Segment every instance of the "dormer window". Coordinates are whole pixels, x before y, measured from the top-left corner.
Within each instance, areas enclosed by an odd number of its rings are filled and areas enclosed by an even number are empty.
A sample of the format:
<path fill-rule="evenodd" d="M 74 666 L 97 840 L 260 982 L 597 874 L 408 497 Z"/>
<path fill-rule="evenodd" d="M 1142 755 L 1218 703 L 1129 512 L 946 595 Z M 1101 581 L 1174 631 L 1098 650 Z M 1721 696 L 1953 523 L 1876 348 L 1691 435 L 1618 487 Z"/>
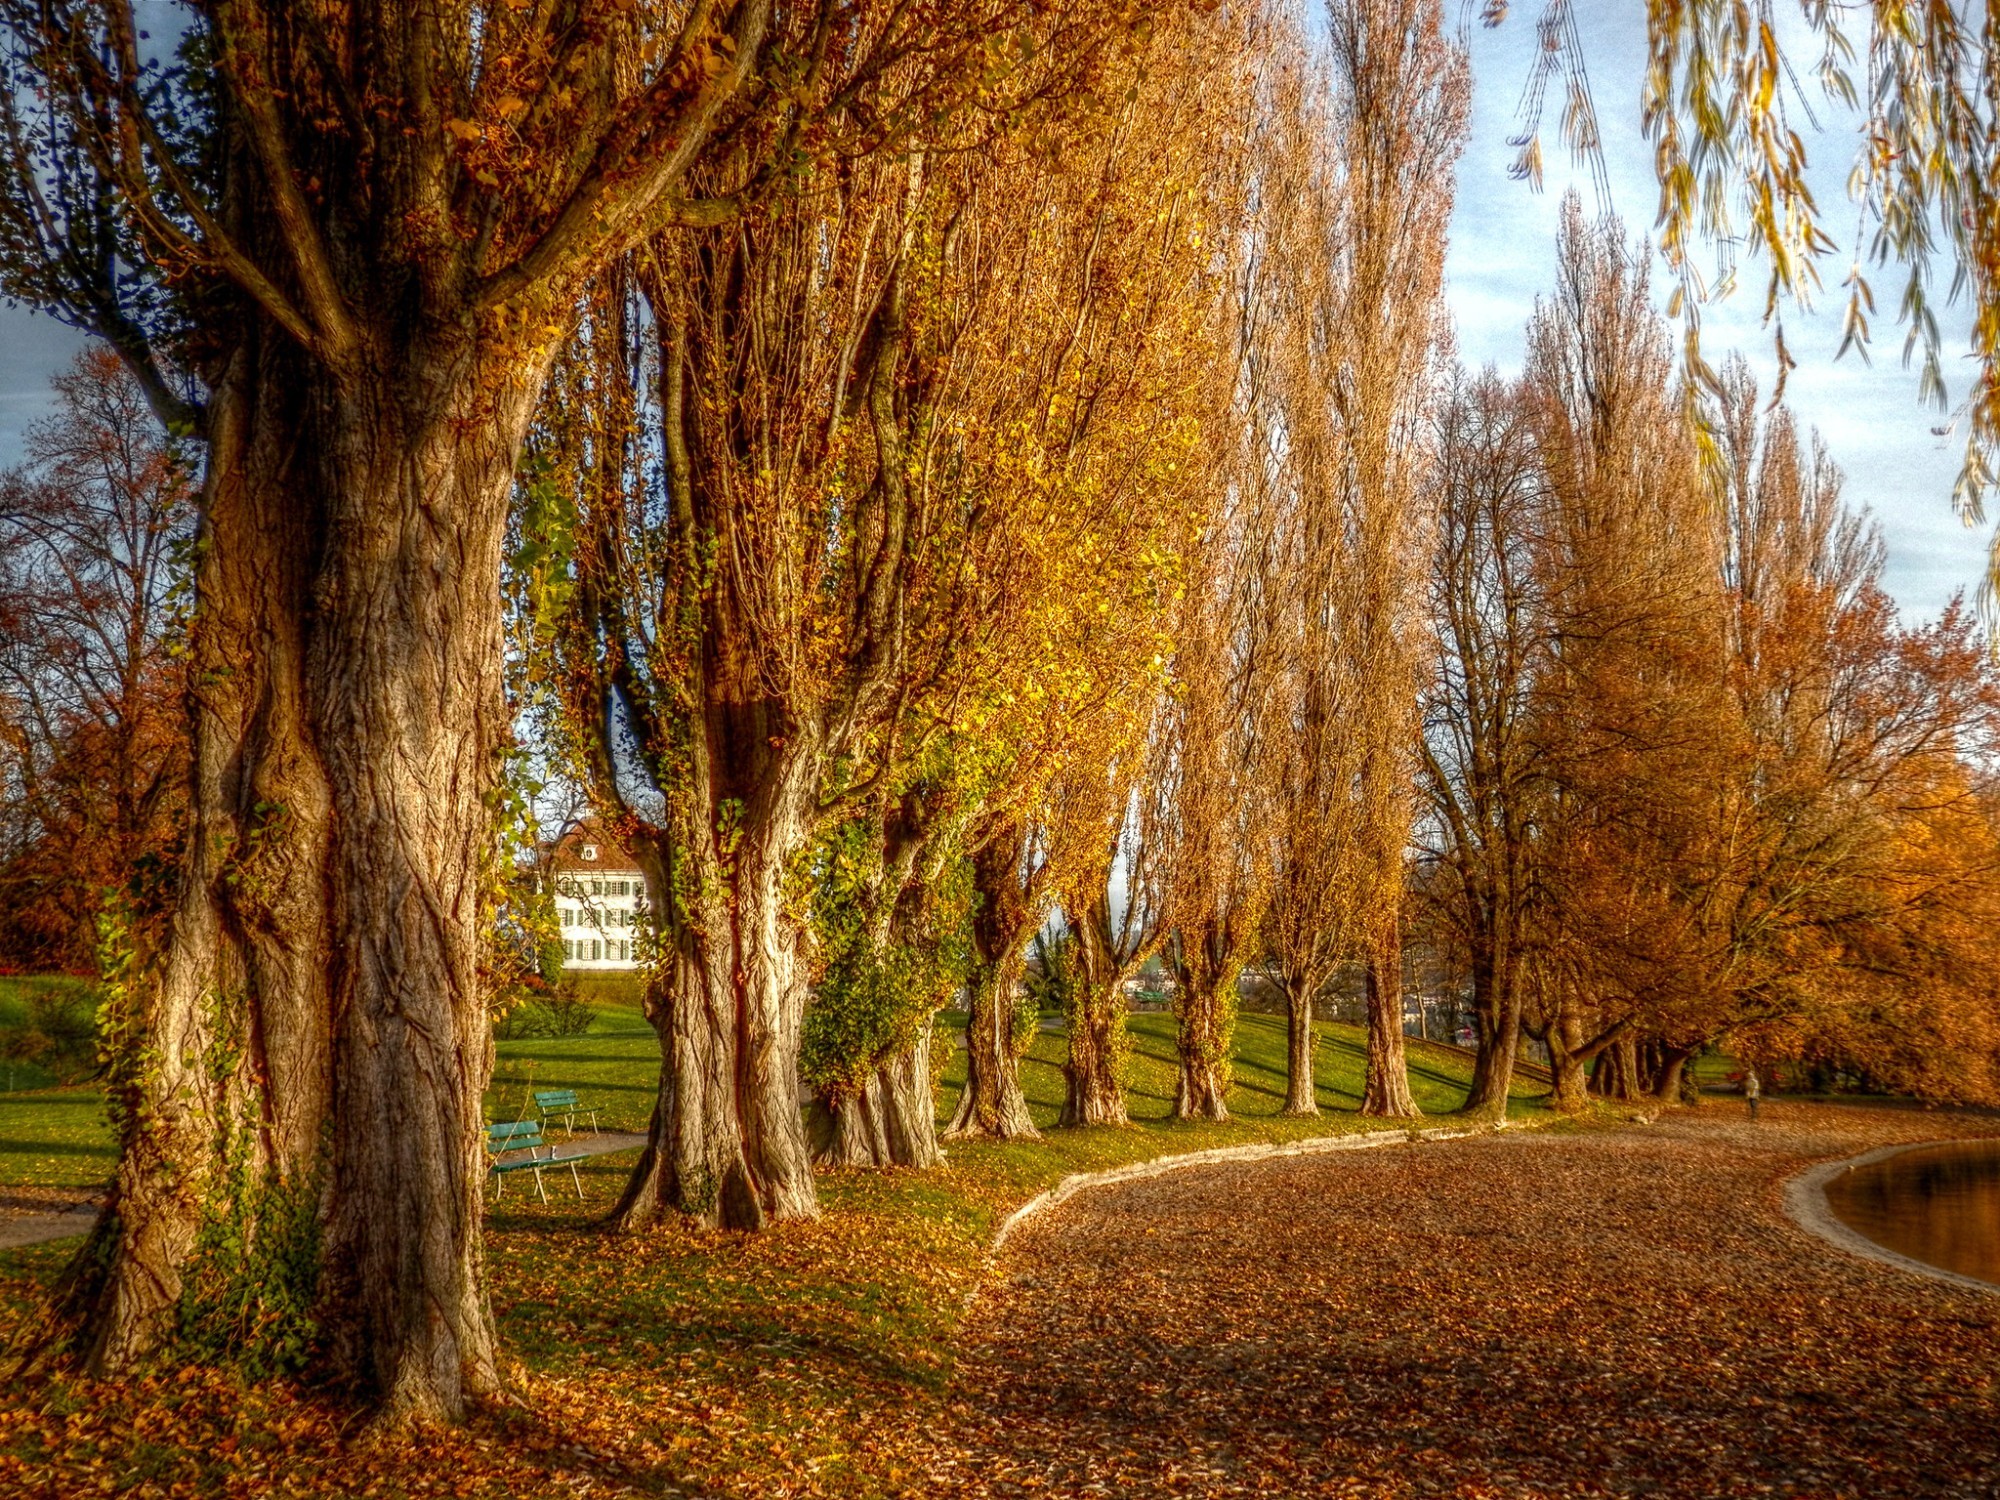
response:
<path fill-rule="evenodd" d="M 581 846 L 580 857 L 585 861 L 595 861 L 598 857 L 598 847 L 592 844 L 585 844 Z"/>

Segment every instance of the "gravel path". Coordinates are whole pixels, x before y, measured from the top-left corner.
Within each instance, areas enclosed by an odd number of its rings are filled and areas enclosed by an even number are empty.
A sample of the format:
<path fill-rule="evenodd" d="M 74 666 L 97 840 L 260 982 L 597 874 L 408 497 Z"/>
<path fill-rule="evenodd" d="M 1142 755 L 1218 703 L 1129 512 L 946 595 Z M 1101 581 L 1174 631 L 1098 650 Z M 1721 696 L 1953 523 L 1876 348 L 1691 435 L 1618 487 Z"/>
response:
<path fill-rule="evenodd" d="M 1713 1103 L 1650 1128 L 1498 1137 L 1186 1171 L 1084 1193 L 1015 1231 L 966 1331 L 932 1482 L 964 1495 L 1541 1497 L 1562 1495 L 1952 1497 L 2000 1500 L 2000 1299 L 1856 1257 L 1807 1233 L 1784 1215 L 1782 1184 L 1811 1162 L 1897 1141 L 1996 1133 L 1993 1120 L 1776 1103 L 1753 1128 L 1738 1104 Z"/>

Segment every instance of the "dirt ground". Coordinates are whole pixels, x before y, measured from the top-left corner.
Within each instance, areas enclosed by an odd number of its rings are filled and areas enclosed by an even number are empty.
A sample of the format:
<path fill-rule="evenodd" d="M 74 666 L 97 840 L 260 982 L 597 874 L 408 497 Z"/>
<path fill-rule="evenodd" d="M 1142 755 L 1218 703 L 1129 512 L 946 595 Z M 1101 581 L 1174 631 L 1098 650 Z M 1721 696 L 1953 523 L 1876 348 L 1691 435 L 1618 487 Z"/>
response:
<path fill-rule="evenodd" d="M 969 1495 L 1557 1497 L 1561 1495 L 2000 1497 L 2000 1299 L 1846 1254 L 1785 1217 L 1782 1184 L 1810 1163 L 1896 1142 L 2000 1132 L 1993 1119 L 1775 1102 L 1753 1126 L 1738 1103 L 1713 1103 L 1647 1127 L 1506 1136 L 1186 1171 L 1082 1194 L 1015 1233 L 967 1328 L 928 1492 Z"/>

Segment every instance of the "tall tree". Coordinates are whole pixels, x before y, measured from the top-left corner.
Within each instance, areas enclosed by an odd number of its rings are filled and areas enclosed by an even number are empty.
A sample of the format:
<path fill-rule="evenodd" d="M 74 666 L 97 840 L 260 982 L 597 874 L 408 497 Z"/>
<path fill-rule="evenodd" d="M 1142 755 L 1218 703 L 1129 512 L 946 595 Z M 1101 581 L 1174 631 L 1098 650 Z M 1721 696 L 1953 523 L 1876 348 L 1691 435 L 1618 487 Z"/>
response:
<path fill-rule="evenodd" d="M 100 348 L 87 351 L 54 383 L 58 412 L 28 430 L 26 465 L 0 482 L 0 704 L 0 745 L 5 745 L 11 824 L 0 852 L 1 940 L 14 963 L 84 970 L 94 963 L 95 928 L 107 891 L 127 885 L 144 855 L 163 863 L 185 786 L 186 744 L 177 698 L 181 685 L 174 658 L 194 524 L 193 479 L 182 447 L 161 430 L 139 387 L 115 356 Z"/>
<path fill-rule="evenodd" d="M 1281 784 L 1285 807 L 1270 931 L 1292 1014 L 1290 1109 L 1310 1112 L 1310 1002 L 1339 959 L 1361 958 L 1374 973 L 1400 973 L 1398 934 L 1405 845 L 1412 815 L 1414 700 L 1429 451 L 1422 429 L 1441 331 L 1442 253 L 1452 200 L 1452 166 L 1468 125 L 1465 59 L 1444 33 L 1439 7 L 1424 0 L 1340 0 L 1328 7 L 1327 98 L 1301 97 L 1273 134 L 1294 163 L 1274 179 L 1288 192 L 1280 211 L 1300 227 L 1275 245 L 1269 423 L 1291 487 L 1295 678 L 1286 712 L 1295 753 Z M 1414 1116 L 1402 1048 L 1401 980 L 1372 987 L 1364 1108 L 1379 1115 Z"/>
<path fill-rule="evenodd" d="M 1438 407 L 1437 528 L 1429 587 L 1434 655 L 1421 697 L 1424 812 L 1419 821 L 1421 854 L 1436 874 L 1419 884 L 1435 927 L 1466 960 L 1477 1027 L 1477 1053 L 1465 1113 L 1504 1115 L 1520 1036 L 1522 979 L 1542 894 L 1535 859 L 1539 804 L 1548 791 L 1533 716 L 1547 633 L 1531 543 L 1538 523 L 1542 478 L 1525 402 L 1490 372 L 1476 379 L 1459 378 Z"/>
<path fill-rule="evenodd" d="M 1713 539 L 1691 431 L 1684 421 L 1668 330 L 1648 301 L 1645 250 L 1628 244 L 1615 219 L 1590 225 L 1574 195 L 1565 203 L 1556 290 L 1530 322 L 1527 386 L 1543 481 L 1542 505 L 1532 544 L 1550 646 L 1536 685 L 1536 734 L 1555 793 L 1541 810 L 1542 872 L 1551 889 L 1532 1005 L 1533 1023 L 1550 1050 L 1559 1100 L 1580 1104 L 1585 1066 L 1631 1040 L 1644 990 L 1616 982 L 1599 960 L 1607 945 L 1647 934 L 1647 908 L 1672 882 L 1672 861 L 1641 858 L 1639 848 L 1692 850 L 1704 835 L 1734 734 L 1716 622 L 1725 614 L 1714 572 Z"/>
<path fill-rule="evenodd" d="M 1174 974 L 1179 1072 L 1174 1109 L 1175 1118 L 1224 1120 L 1240 973 L 1261 952 L 1272 865 L 1270 777 L 1280 741 L 1272 711 L 1283 661 L 1278 599 L 1264 590 L 1276 581 L 1266 489 L 1253 484 L 1225 483 L 1218 487 L 1232 499 L 1205 541 L 1179 629 L 1174 662 L 1175 683 L 1162 728 L 1170 743 L 1165 817 L 1153 836 L 1176 845 L 1165 952 Z"/>

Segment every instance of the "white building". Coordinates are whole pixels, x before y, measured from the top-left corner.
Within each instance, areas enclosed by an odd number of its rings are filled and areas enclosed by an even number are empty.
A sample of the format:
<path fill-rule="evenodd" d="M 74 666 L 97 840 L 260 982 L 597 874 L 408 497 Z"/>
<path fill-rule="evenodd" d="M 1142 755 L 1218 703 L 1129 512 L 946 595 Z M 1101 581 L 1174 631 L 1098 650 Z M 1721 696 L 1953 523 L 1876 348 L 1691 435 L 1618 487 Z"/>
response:
<path fill-rule="evenodd" d="M 564 949 L 566 970 L 577 972 L 630 971 L 640 967 L 640 940 L 650 928 L 643 873 L 628 854 L 593 828 L 577 829 L 560 840 L 551 863 L 555 901 Z"/>

